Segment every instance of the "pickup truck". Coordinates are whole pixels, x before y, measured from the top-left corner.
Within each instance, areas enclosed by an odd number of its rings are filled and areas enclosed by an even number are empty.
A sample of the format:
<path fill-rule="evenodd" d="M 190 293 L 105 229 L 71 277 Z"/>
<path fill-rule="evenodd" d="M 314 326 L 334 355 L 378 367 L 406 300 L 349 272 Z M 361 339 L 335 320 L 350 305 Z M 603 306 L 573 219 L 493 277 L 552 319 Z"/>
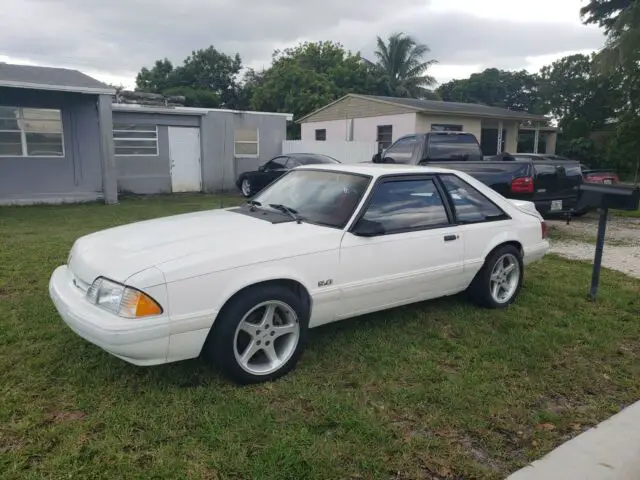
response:
<path fill-rule="evenodd" d="M 504 154 L 488 159 L 484 159 L 479 143 L 473 134 L 461 132 L 430 132 L 401 137 L 387 149 L 373 156 L 372 163 L 395 163 L 438 166 L 462 171 L 476 178 L 507 198 L 532 201 L 542 215 L 560 214 L 574 211 L 579 193 L 579 188 L 582 181 L 581 167 L 578 161 L 525 158 L 517 158 L 512 155 Z"/>

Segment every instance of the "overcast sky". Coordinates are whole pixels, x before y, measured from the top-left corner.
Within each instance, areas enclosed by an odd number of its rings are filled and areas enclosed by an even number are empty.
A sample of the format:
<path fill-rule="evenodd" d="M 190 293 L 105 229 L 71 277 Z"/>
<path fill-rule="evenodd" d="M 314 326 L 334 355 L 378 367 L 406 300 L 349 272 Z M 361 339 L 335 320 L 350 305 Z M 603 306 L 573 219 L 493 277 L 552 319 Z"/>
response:
<path fill-rule="evenodd" d="M 293 45 L 304 40 L 335 40 L 367 57 L 373 52 L 376 35 L 384 36 L 397 31 L 407 32 L 431 48 L 431 57 L 440 61 L 432 72 L 440 82 L 465 77 L 486 67 L 538 70 L 542 66 L 566 54 L 592 51 L 602 47 L 603 36 L 597 27 L 585 27 L 580 22 L 579 9 L 585 2 L 580 0 L 226 0 L 37 0 L 0 0 L 0 61 L 77 68 L 103 81 L 132 87 L 136 74 L 142 66 L 151 66 L 156 59 L 166 57 L 179 64 L 190 51 L 212 45 L 226 53 L 240 53 L 244 63 L 255 68 L 268 67 L 273 49 Z"/>

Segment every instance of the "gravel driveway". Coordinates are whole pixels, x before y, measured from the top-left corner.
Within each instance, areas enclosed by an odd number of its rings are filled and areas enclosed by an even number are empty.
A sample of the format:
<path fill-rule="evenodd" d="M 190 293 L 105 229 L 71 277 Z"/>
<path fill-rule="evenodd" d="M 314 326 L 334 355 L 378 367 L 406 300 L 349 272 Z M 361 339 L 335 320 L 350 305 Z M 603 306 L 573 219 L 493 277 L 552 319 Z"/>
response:
<path fill-rule="evenodd" d="M 640 219 L 610 216 L 607 226 L 603 256 L 603 266 L 640 279 Z M 548 220 L 552 232 L 551 251 L 567 258 L 593 261 L 595 253 L 595 241 L 597 233 L 598 215 L 594 213 L 580 218 L 574 218 L 568 226 L 564 220 Z"/>

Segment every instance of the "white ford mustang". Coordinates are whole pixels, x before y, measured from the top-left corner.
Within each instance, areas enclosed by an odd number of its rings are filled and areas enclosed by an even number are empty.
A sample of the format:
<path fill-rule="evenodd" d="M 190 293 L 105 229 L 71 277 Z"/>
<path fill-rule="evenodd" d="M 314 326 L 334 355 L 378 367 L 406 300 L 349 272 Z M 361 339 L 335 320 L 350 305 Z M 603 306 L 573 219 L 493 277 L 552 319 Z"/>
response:
<path fill-rule="evenodd" d="M 50 295 L 63 320 L 79 335 L 121 359 L 137 365 L 154 365 L 202 356 L 218 365 L 228 377 L 241 384 L 275 379 L 293 369 L 302 352 L 309 328 L 375 311 L 467 291 L 471 300 L 486 307 L 503 308 L 513 302 L 521 288 L 525 264 L 542 258 L 548 250 L 546 226 L 531 202 L 508 200 L 465 173 L 423 166 L 363 165 L 317 165 L 293 169 L 243 206 L 173 216 L 112 228 L 77 239 L 66 264 L 55 269 L 50 281 Z"/>

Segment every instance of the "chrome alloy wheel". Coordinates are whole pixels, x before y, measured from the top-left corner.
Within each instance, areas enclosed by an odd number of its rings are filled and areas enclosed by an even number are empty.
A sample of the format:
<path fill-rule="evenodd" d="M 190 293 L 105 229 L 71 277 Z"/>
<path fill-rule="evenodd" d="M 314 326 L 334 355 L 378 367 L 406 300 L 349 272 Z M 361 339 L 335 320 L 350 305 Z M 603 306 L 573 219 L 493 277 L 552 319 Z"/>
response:
<path fill-rule="evenodd" d="M 250 197 L 251 195 L 251 185 L 248 179 L 244 179 L 241 184 L 241 190 L 244 196 L 246 197 Z"/>
<path fill-rule="evenodd" d="M 520 279 L 520 266 L 517 258 L 512 253 L 507 253 L 498 258 L 493 268 L 490 279 L 490 292 L 493 299 L 496 303 L 503 304 L 509 302 L 517 290 Z"/>
<path fill-rule="evenodd" d="M 258 304 L 245 314 L 239 323 L 234 336 L 234 353 L 237 363 L 247 372 L 254 375 L 268 375 L 283 367 L 289 360 L 295 351 L 300 338 L 300 327 L 297 315 L 293 309 L 284 302 L 273 300 Z"/>

